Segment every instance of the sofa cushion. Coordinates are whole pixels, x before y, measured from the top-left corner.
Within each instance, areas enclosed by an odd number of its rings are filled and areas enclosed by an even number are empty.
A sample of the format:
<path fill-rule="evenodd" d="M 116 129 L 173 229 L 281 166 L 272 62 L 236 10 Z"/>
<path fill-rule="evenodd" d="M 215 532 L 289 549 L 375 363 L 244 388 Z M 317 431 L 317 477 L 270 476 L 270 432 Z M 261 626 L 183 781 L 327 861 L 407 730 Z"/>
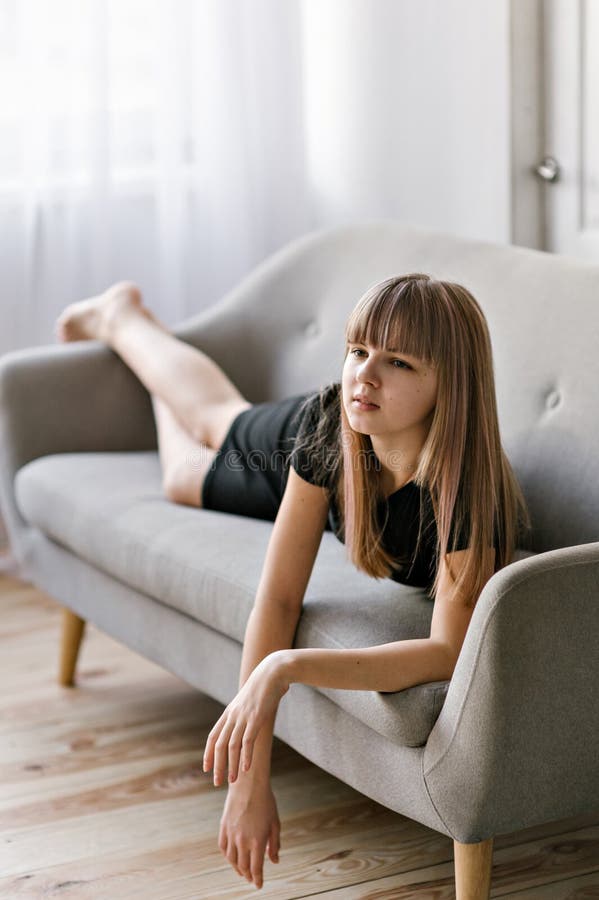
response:
<path fill-rule="evenodd" d="M 242 644 L 273 525 L 267 521 L 179 505 L 164 499 L 159 458 L 155 451 L 132 452 L 68 453 L 42 456 L 21 467 L 15 478 L 15 493 L 20 512 L 31 525 L 90 564 L 157 601 L 173 607 Z M 433 606 L 424 589 L 402 585 L 388 579 L 376 580 L 357 570 L 345 556 L 345 547 L 330 532 L 325 532 L 305 595 L 302 615 L 295 636 L 294 646 L 336 649 L 366 647 L 398 640 L 428 637 Z M 389 739 L 408 746 L 424 745 L 443 704 L 449 681 L 427 683 L 392 693 L 316 688 L 341 707 Z"/>

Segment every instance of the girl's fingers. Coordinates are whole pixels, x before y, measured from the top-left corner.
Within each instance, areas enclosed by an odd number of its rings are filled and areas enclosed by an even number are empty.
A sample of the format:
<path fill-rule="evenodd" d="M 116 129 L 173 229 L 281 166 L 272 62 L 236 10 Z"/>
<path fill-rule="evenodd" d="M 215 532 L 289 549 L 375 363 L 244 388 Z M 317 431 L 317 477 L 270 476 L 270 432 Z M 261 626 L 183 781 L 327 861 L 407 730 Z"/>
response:
<path fill-rule="evenodd" d="M 253 846 L 251 849 L 251 877 L 257 888 L 262 888 L 263 882 L 264 846 Z"/>
<path fill-rule="evenodd" d="M 214 745 L 225 722 L 224 713 L 217 721 L 209 733 L 206 743 L 203 759 L 203 769 L 206 773 L 212 768 L 214 760 Z"/>
<path fill-rule="evenodd" d="M 238 850 L 235 841 L 233 840 L 228 847 L 226 856 L 232 866 L 235 868 L 239 875 L 243 875 L 243 873 L 239 867 L 238 860 Z"/>
<path fill-rule="evenodd" d="M 233 730 L 229 741 L 228 748 L 229 782 L 233 782 L 237 779 L 239 771 L 239 764 L 245 727 L 245 722 L 239 721 Z"/>
<path fill-rule="evenodd" d="M 221 821 L 219 833 L 219 840 L 218 845 L 223 855 L 235 869 L 238 875 L 242 876 L 243 874 L 238 867 L 236 859 L 233 855 L 236 849 L 233 841 L 230 847 L 227 832 L 223 822 Z"/>
<path fill-rule="evenodd" d="M 277 823 L 273 822 L 269 835 L 268 846 L 268 853 L 270 858 L 273 863 L 279 863 L 279 858 L 280 840 L 279 827 Z"/>
<path fill-rule="evenodd" d="M 252 880 L 251 876 L 250 859 L 250 852 L 249 848 L 244 846 L 238 847 L 237 866 L 239 871 L 248 881 Z"/>
<path fill-rule="evenodd" d="M 226 721 L 221 730 L 220 734 L 214 746 L 214 785 L 216 786 L 222 782 L 223 773 L 226 771 L 227 751 L 229 740 L 233 725 Z"/>
<path fill-rule="evenodd" d="M 215 746 L 213 782 L 216 787 L 222 783 L 223 774 L 226 769 L 226 750 L 228 743 L 228 735 L 226 730 L 223 730 Z"/>
<path fill-rule="evenodd" d="M 252 764 L 253 751 L 257 730 L 255 720 L 249 724 L 243 719 L 236 720 L 234 713 L 230 715 L 227 709 L 221 717 L 214 726 L 208 736 L 203 758 L 203 770 L 207 772 L 214 768 L 214 782 L 215 786 L 221 783 L 228 766 L 230 783 L 238 778 L 240 768 L 247 772 Z"/>

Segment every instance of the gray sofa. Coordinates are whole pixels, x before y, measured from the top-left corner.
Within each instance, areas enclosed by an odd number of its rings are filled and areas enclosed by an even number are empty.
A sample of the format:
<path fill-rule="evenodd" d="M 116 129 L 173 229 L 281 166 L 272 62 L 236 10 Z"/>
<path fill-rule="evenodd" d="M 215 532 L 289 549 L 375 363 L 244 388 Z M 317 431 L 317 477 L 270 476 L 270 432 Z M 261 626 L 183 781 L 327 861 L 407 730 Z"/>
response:
<path fill-rule="evenodd" d="M 251 402 L 277 398 L 317 387 L 341 374 L 344 319 L 367 286 L 391 274 L 421 271 L 466 284 L 482 305 L 491 330 L 502 440 L 528 501 L 533 523 L 533 543 L 487 583 L 479 599 L 451 682 L 426 683 L 393 694 L 327 689 L 293 684 L 280 704 L 274 733 L 310 760 L 374 800 L 454 839 L 458 899 L 488 897 L 493 836 L 596 809 L 599 805 L 596 751 L 599 728 L 599 471 L 597 393 L 599 382 L 599 266 L 521 248 L 472 241 L 386 221 L 314 233 L 294 242 L 261 265 L 222 301 L 174 328 L 176 335 L 214 356 Z M 0 500 L 15 555 L 23 575 L 64 605 L 60 681 L 72 684 L 80 640 L 86 620 L 226 705 L 236 693 L 244 632 L 273 523 L 172 504 L 163 497 L 151 401 L 145 389 L 115 353 L 98 342 L 43 346 L 7 354 L 0 361 Z M 433 604 L 420 589 L 369 578 L 352 567 L 341 543 L 327 530 L 307 590 L 294 646 L 348 648 L 428 636 Z"/>

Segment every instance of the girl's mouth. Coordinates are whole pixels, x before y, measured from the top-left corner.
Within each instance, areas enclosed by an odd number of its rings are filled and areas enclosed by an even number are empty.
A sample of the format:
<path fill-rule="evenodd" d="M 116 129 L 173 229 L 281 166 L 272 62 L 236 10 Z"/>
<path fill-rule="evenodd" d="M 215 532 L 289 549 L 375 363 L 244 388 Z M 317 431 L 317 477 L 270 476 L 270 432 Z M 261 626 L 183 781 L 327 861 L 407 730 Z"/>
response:
<path fill-rule="evenodd" d="M 366 403 L 358 399 L 354 399 L 351 403 L 359 409 L 363 411 L 372 411 L 377 410 L 380 408 L 374 404 Z"/>

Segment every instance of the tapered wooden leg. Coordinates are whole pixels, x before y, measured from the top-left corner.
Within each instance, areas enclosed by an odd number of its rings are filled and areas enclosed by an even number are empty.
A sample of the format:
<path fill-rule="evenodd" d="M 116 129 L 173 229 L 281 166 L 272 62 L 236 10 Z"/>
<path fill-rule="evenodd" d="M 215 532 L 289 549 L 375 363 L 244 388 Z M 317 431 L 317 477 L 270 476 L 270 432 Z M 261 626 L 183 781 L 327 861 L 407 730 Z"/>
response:
<path fill-rule="evenodd" d="M 59 670 L 59 684 L 63 686 L 74 686 L 74 674 L 81 642 L 86 622 L 68 608 L 63 608 L 61 642 Z"/>
<path fill-rule="evenodd" d="M 488 900 L 490 893 L 493 846 L 493 837 L 478 843 L 465 844 L 454 841 L 454 855 L 456 900 Z"/>

